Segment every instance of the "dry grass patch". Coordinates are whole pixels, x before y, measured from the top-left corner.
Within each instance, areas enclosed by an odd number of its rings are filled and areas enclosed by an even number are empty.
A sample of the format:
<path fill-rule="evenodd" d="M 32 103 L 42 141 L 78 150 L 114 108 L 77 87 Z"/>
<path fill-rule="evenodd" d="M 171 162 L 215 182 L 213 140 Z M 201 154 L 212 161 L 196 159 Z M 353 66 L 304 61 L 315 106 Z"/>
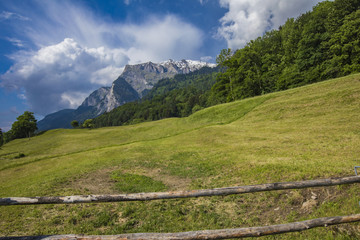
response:
<path fill-rule="evenodd" d="M 177 176 L 171 175 L 164 173 L 163 169 L 159 168 L 153 169 L 137 168 L 131 171 L 126 171 L 124 172 L 130 173 L 134 173 L 146 176 L 151 178 L 155 180 L 163 182 L 171 191 L 182 190 L 188 190 L 188 189 L 191 184 L 191 179 L 187 178 L 182 178 Z"/>
<path fill-rule="evenodd" d="M 156 181 L 159 181 L 165 184 L 170 191 L 183 190 L 188 190 L 191 184 L 192 180 L 188 178 L 183 178 L 176 176 L 166 174 L 159 168 L 153 169 L 149 169 L 138 167 L 133 168 L 132 170 L 126 169 L 122 169 L 118 166 L 115 167 L 107 168 L 94 171 L 85 174 L 77 178 L 67 182 L 62 187 L 69 189 L 70 190 L 66 192 L 73 192 L 77 194 L 115 194 L 122 193 L 116 187 L 116 181 L 110 175 L 115 171 L 120 171 L 127 174 L 135 174 L 148 177 Z"/>
<path fill-rule="evenodd" d="M 83 194 L 112 194 L 117 193 L 114 186 L 115 186 L 115 181 L 110 178 L 111 171 L 112 172 L 119 169 L 118 167 L 113 167 L 111 168 L 107 168 L 94 171 L 86 174 L 82 176 L 67 183 L 67 187 L 76 191 L 80 191 Z"/>

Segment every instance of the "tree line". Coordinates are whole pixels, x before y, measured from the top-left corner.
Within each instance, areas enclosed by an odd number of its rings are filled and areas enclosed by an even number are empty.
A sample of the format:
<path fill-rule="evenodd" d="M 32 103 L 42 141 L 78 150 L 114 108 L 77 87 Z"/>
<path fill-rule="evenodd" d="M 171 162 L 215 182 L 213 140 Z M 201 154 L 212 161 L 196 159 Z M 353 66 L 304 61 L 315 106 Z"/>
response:
<path fill-rule="evenodd" d="M 218 63 L 227 68 L 225 72 L 220 73 L 211 91 L 211 96 L 215 102 L 222 103 L 291 88 L 346 75 L 360 71 L 360 0 L 336 0 L 322 2 L 316 5 L 311 12 L 307 12 L 296 19 L 290 18 L 279 29 L 267 32 L 263 36 L 251 41 L 243 48 L 232 53 L 230 49 L 222 50 L 217 59 Z"/>

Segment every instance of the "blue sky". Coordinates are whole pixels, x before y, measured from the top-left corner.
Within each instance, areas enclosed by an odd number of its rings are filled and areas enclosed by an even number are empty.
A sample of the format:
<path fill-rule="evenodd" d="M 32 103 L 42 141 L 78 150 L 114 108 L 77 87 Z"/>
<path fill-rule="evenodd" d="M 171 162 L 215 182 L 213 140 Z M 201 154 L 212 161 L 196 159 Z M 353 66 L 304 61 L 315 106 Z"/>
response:
<path fill-rule="evenodd" d="M 237 49 L 242 47 L 250 40 L 262 35 L 265 31 L 279 27 L 290 17 L 296 17 L 312 8 L 321 0 L 145 0 L 29 0 L 0 0 L 0 127 L 7 132 L 18 116 L 27 110 L 34 112 L 38 120 L 50 113 L 67 108 L 76 108 L 93 91 L 102 86 L 109 86 L 120 75 L 126 64 L 135 64 L 149 61 L 158 62 L 170 59 L 178 60 L 187 59 L 215 62 L 216 56 L 223 48 Z"/>

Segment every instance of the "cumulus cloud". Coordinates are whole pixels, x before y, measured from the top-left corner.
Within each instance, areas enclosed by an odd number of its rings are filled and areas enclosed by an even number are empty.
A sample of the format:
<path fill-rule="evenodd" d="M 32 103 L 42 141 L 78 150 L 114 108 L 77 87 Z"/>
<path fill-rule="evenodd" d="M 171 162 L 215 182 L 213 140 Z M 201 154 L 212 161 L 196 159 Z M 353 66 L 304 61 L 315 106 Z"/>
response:
<path fill-rule="evenodd" d="M 176 16 L 169 14 L 161 16 L 151 16 L 139 23 L 118 23 L 100 18 L 88 9 L 71 1 L 44 1 L 38 6 L 38 10 L 41 14 L 28 12 L 31 24 L 24 24 L 18 29 L 18 33 L 25 33 L 25 40 L 35 46 L 34 51 L 22 50 L 10 56 L 15 63 L 7 72 L 0 77 L 0 86 L 19 91 L 23 94 L 28 104 L 35 113 L 43 115 L 66 108 L 76 108 L 85 98 L 89 93 L 102 86 L 109 86 L 121 73 L 126 64 L 132 64 L 149 61 L 162 61 L 170 58 L 175 59 L 191 58 L 197 55 L 203 40 L 203 33 L 199 29 Z M 15 39 L 7 39 L 15 45 Z"/>
<path fill-rule="evenodd" d="M 123 67 L 128 61 L 127 56 L 120 51 L 113 51 L 104 47 L 94 48 L 87 48 L 80 45 L 73 39 L 68 38 L 58 44 L 45 47 L 25 57 L 14 56 L 16 63 L 5 74 L 1 76 L 2 81 L 1 86 L 10 89 L 15 89 L 24 91 L 25 97 L 33 111 L 43 115 L 64 108 L 73 108 L 78 106 L 91 91 L 103 85 L 110 85 L 112 81 L 121 73 Z"/>
<path fill-rule="evenodd" d="M 202 44 L 202 32 L 191 24 L 187 23 L 172 15 L 169 15 L 163 18 L 152 17 L 144 25 L 128 25 L 124 26 L 119 29 L 123 36 L 127 36 L 128 40 L 132 41 L 132 46 L 127 51 L 127 53 L 130 58 L 130 63 L 136 63 L 150 61 L 159 62 L 170 58 L 175 59 L 184 59 L 195 55 Z"/>
<path fill-rule="evenodd" d="M 39 6 L 42 10 L 43 16 L 29 15 L 32 19 L 32 24 L 27 26 L 22 25 L 19 31 L 25 31 L 27 35 L 33 43 L 40 47 L 53 45 L 61 41 L 66 37 L 75 39 L 79 43 L 84 46 L 97 48 L 103 46 L 113 49 L 126 49 L 129 56 L 130 62 L 143 61 L 139 55 L 143 55 L 145 60 L 165 60 L 169 58 L 178 59 L 196 56 L 197 50 L 202 44 L 202 31 L 184 20 L 172 14 L 158 15 L 150 15 L 142 22 L 133 23 L 129 22 L 118 23 L 95 15 L 94 13 L 84 6 L 78 5 L 72 1 L 45 1 Z M 43 20 L 48 18 L 48 22 Z"/>
<path fill-rule="evenodd" d="M 301 13 L 311 10 L 314 5 L 322 0 L 265 0 L 267 1 L 259 0 L 220 0 L 220 6 L 230 9 L 220 20 L 221 26 L 218 30 L 218 35 L 226 39 L 229 48 L 237 49 L 242 47 L 251 40 L 263 35 L 263 32 L 276 28 L 285 23 L 286 19 L 292 17 L 296 17 Z"/>

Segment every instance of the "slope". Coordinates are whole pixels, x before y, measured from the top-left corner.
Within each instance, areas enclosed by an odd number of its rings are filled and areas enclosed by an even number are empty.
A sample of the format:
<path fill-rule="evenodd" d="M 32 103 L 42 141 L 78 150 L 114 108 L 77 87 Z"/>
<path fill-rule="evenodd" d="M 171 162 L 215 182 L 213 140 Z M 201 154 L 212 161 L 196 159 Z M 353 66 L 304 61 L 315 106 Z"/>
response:
<path fill-rule="evenodd" d="M 353 175 L 353 166 L 359 164 L 360 134 L 360 74 L 284 91 L 211 107 L 200 111 L 186 118 L 175 118 L 129 126 L 103 128 L 91 130 L 53 130 L 31 139 L 16 140 L 5 145 L 0 152 L 0 196 L 29 196 L 110 193 L 208 188 L 282 181 L 287 181 L 349 175 Z M 112 234 L 128 232 L 164 232 L 227 228 L 282 223 L 311 218 L 359 213 L 358 205 L 360 189 L 355 185 L 350 186 L 303 190 L 294 190 L 223 197 L 131 203 L 0 207 L 0 235 L 18 235 L 75 233 L 98 234 Z M 311 230 L 307 232 L 282 235 L 277 238 L 316 239 L 333 238 L 346 239 L 359 237 L 358 223 Z M 21 152 L 26 156 L 19 159 Z"/>

